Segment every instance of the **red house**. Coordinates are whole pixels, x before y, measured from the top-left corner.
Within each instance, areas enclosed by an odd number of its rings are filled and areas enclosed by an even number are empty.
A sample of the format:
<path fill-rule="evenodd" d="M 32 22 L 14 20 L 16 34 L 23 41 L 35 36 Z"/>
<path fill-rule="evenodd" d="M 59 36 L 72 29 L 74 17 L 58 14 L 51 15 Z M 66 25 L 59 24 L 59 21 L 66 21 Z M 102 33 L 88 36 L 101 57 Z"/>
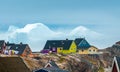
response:
<path fill-rule="evenodd" d="M 116 57 L 118 56 L 114 57 L 113 63 L 112 66 L 112 71 L 110 72 L 120 72 L 120 57 Z"/>

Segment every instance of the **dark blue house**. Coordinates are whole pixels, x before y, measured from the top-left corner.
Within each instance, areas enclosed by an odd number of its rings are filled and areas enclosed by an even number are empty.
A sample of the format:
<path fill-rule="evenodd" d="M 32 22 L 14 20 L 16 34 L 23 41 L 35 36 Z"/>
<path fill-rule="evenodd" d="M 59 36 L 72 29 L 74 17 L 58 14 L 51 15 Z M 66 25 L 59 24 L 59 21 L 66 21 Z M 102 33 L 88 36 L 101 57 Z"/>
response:
<path fill-rule="evenodd" d="M 77 50 L 79 53 L 80 54 L 88 54 L 88 50 L 91 46 L 87 41 L 85 38 L 77 38 L 76 37 L 75 42 L 77 46 Z"/>

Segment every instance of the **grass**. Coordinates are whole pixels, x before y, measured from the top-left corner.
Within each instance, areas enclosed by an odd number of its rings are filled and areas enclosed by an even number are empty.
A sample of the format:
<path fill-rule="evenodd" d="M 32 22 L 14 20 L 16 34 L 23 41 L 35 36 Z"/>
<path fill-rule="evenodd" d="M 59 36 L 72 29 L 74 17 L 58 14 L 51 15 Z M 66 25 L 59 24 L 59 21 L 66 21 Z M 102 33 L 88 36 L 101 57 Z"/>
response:
<path fill-rule="evenodd" d="M 98 72 L 104 72 L 104 69 L 101 65 L 98 70 Z"/>

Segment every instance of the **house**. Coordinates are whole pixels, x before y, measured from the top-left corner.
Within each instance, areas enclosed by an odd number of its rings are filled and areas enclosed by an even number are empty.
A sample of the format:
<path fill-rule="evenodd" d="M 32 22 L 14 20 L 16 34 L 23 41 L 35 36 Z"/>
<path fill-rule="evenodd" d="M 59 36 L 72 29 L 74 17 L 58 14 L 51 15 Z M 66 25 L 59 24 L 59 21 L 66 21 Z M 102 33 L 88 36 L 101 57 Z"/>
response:
<path fill-rule="evenodd" d="M 56 53 L 61 53 L 65 54 L 72 53 L 76 53 L 76 45 L 74 41 L 73 40 L 69 40 L 68 39 L 64 40 L 47 40 L 46 45 L 45 43 L 44 49 L 40 52 L 45 53 L 51 53 L 49 52 Z"/>
<path fill-rule="evenodd" d="M 13 56 L 11 57 L 0 57 L 0 72 L 33 72 L 31 71 L 30 71 L 29 67 L 25 64 L 23 59 L 21 57 L 17 57 Z"/>
<path fill-rule="evenodd" d="M 98 49 L 94 46 L 91 46 L 87 41 L 85 38 L 77 38 L 76 37 L 75 42 L 77 46 L 77 52 L 80 54 L 93 54 L 97 53 Z"/>
<path fill-rule="evenodd" d="M 48 68 L 51 67 L 55 68 L 59 68 L 56 63 L 52 60 L 49 60 L 47 64 L 46 64 L 44 68 Z"/>
<path fill-rule="evenodd" d="M 15 43 L 11 43 L 7 42 L 6 44 L 6 48 L 4 52 L 5 55 L 11 55 L 11 49 L 10 51 L 11 46 L 15 45 Z"/>
<path fill-rule="evenodd" d="M 4 40 L 0 40 L 0 54 L 4 54 L 5 48 L 6 48 L 6 44 Z"/>
<path fill-rule="evenodd" d="M 116 57 L 118 56 L 114 57 L 113 61 L 112 68 L 111 72 L 120 72 L 120 57 Z"/>
<path fill-rule="evenodd" d="M 45 66 L 44 68 L 34 71 L 35 72 L 68 72 L 68 71 L 60 69 L 57 65 L 53 60 L 52 60 L 48 61 L 48 62 Z"/>
<path fill-rule="evenodd" d="M 32 52 L 28 44 L 13 44 L 15 45 L 11 45 L 10 49 L 11 53 L 11 55 L 15 55 L 26 56 L 31 56 L 32 54 Z"/>
<path fill-rule="evenodd" d="M 98 54 L 98 48 L 94 46 L 90 46 L 92 47 L 89 47 L 88 52 L 88 54 Z"/>

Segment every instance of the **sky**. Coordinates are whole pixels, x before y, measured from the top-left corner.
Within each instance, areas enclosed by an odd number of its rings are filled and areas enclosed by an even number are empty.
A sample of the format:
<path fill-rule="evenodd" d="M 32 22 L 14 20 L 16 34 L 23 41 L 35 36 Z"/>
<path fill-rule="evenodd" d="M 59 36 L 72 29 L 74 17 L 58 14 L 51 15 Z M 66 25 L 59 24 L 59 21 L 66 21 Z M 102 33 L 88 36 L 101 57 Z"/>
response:
<path fill-rule="evenodd" d="M 118 0 L 1 0 L 0 3 L 0 37 L 1 41 L 3 39 L 7 41 L 18 43 L 22 41 L 24 43 L 28 43 L 34 52 L 35 51 L 42 50 L 45 44 L 46 40 L 57 39 L 67 39 L 65 38 L 74 39 L 80 37 L 85 37 L 86 39 L 90 44 L 95 46 L 99 48 L 104 48 L 108 47 L 112 45 L 120 39 L 119 32 L 117 31 L 120 31 L 120 1 Z"/>

